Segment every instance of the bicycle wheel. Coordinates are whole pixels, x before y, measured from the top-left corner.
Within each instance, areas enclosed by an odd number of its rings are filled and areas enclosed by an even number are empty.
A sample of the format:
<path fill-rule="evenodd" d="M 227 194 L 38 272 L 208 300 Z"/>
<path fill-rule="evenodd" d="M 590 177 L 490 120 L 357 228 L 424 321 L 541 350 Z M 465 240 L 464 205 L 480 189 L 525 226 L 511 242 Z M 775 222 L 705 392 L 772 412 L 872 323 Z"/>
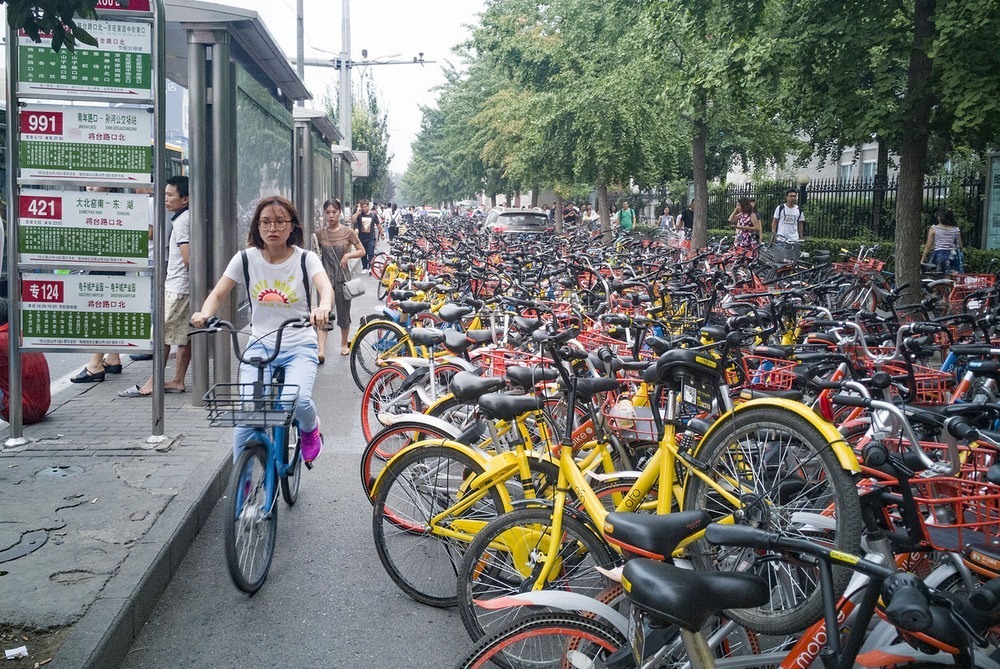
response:
<path fill-rule="evenodd" d="M 418 422 L 406 421 L 389 426 L 378 433 L 369 441 L 362 456 L 361 467 L 361 474 L 362 486 L 370 501 L 374 502 L 372 495 L 372 489 L 379 474 L 385 467 L 387 462 L 400 451 L 411 444 L 420 441 L 431 439 L 449 439 L 450 435 L 433 426 L 422 424 Z"/>
<path fill-rule="evenodd" d="M 441 445 L 429 445 L 416 448 L 389 462 L 377 489 L 373 514 L 373 531 L 377 554 L 389 577 L 409 596 L 422 603 L 438 607 L 454 607 L 456 600 L 456 566 L 460 561 L 467 545 L 461 538 L 471 536 L 504 508 L 502 498 L 495 487 L 470 491 L 467 482 L 484 471 L 481 464 L 461 451 Z M 435 522 L 434 518 L 461 503 L 455 511 Z"/>
<path fill-rule="evenodd" d="M 391 256 L 384 252 L 378 252 L 373 257 L 369 265 L 371 271 L 371 275 L 377 280 L 381 281 L 387 265 L 393 260 Z"/>
<path fill-rule="evenodd" d="M 361 423 L 363 435 L 367 443 L 383 426 L 378 417 L 381 414 L 421 413 L 422 409 L 417 395 L 411 390 L 406 398 L 401 396 L 408 374 L 404 369 L 392 363 L 379 369 L 372 375 L 365 388 L 361 401 Z"/>
<path fill-rule="evenodd" d="M 704 509 L 717 519 L 736 517 L 738 522 L 789 535 L 797 535 L 826 542 L 840 550 L 858 553 L 862 526 L 859 498 L 850 474 L 842 468 L 828 442 L 808 420 L 793 411 L 770 405 L 728 415 L 699 446 L 693 459 L 705 466 L 701 471 L 713 485 L 690 473 L 684 494 L 685 510 Z M 822 595 L 817 568 L 791 563 L 742 548 L 709 545 L 702 539 L 691 548 L 691 557 L 697 568 L 719 571 L 750 571 L 764 577 L 771 586 L 771 602 L 759 608 L 728 611 L 733 619 L 754 631 L 770 634 L 790 634 L 805 629 L 822 616 Z M 843 593 L 852 572 L 839 567 L 834 573 L 836 597 Z M 823 529 L 817 522 L 817 515 L 834 518 L 834 530 Z M 735 505 L 730 500 L 734 496 L 740 501 Z"/>
<path fill-rule="evenodd" d="M 603 621 L 569 612 L 550 612 L 532 615 L 503 630 L 480 641 L 458 667 L 462 669 L 475 669 L 496 666 L 512 669 L 571 669 L 575 667 L 606 666 L 601 662 L 627 645 L 627 641 L 619 631 Z"/>
<path fill-rule="evenodd" d="M 274 552 L 277 522 L 277 505 L 271 504 L 267 495 L 265 482 L 267 469 L 269 465 L 266 447 L 257 441 L 247 444 L 239 456 L 231 476 L 224 511 L 224 544 L 227 566 L 234 584 L 242 591 L 252 594 L 259 590 L 266 579 Z"/>
<path fill-rule="evenodd" d="M 526 615 L 522 607 L 492 611 L 479 606 L 475 602 L 516 594 L 532 588 L 539 577 L 551 546 L 556 564 L 551 567 L 544 588 L 567 590 L 594 597 L 608 586 L 607 580 L 595 567 L 612 565 L 612 553 L 603 539 L 580 521 L 564 513 L 562 519 L 562 532 L 557 538 L 552 535 L 552 508 L 523 508 L 506 513 L 492 521 L 478 533 L 469 546 L 458 572 L 458 606 L 463 623 L 474 641 L 494 633 Z"/>
<path fill-rule="evenodd" d="M 286 476 L 280 478 L 280 485 L 282 496 L 288 506 L 293 506 L 297 500 L 301 477 L 302 466 L 300 436 L 297 423 L 293 423 L 283 431 L 283 446 L 285 454 L 285 463 L 293 463 Z"/>
<path fill-rule="evenodd" d="M 376 363 L 381 358 L 388 358 L 396 356 L 415 356 L 415 349 L 403 327 L 391 321 L 370 321 L 357 332 L 351 344 L 350 355 L 350 364 L 352 376 L 359 390 L 364 390 L 372 375 L 379 369 Z"/>

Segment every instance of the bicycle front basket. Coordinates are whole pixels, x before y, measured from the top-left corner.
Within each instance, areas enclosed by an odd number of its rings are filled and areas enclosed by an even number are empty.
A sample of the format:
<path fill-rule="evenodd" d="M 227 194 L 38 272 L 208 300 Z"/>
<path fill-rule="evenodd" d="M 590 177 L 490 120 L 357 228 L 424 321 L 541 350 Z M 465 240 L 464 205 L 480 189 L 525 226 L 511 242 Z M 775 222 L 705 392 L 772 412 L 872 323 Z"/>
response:
<path fill-rule="evenodd" d="M 267 428 L 291 424 L 295 404 L 299 391 L 299 386 L 286 384 L 263 384 L 261 398 L 254 399 L 254 383 L 216 384 L 204 396 L 208 411 L 211 425 L 217 427 L 240 427 Z"/>

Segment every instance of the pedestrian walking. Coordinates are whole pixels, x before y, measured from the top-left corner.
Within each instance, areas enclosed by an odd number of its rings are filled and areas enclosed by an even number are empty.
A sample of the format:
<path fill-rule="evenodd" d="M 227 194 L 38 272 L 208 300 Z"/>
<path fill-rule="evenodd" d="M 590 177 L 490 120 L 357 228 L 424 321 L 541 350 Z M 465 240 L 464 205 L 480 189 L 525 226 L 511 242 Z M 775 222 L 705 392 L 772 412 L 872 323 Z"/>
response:
<path fill-rule="evenodd" d="M 350 277 L 348 268 L 350 259 L 361 258 L 367 253 L 355 230 L 343 224 L 340 200 L 335 198 L 324 203 L 326 226 L 320 230 L 317 236 L 322 264 L 334 288 L 335 319 L 341 329 L 341 344 L 340 355 L 345 356 L 350 354 L 349 335 L 351 320 L 350 310 L 351 300 L 344 289 L 344 285 Z M 325 351 L 329 330 L 321 327 L 318 331 L 318 356 L 320 365 L 325 362 Z"/>
<path fill-rule="evenodd" d="M 930 227 L 921 260 L 925 264 L 929 254 L 931 263 L 940 272 L 951 272 L 964 273 L 962 233 L 957 226 L 953 211 L 947 208 L 941 208 L 936 213 L 937 224 Z"/>
<path fill-rule="evenodd" d="M 761 223 L 751 204 L 750 199 L 742 196 L 738 201 L 737 206 L 730 215 L 728 220 L 735 225 L 735 246 L 746 249 L 754 249 L 757 245 L 757 240 L 761 231 Z"/>
<path fill-rule="evenodd" d="M 390 209 L 389 217 L 387 222 L 388 238 L 390 242 L 399 236 L 399 227 L 402 220 L 402 214 L 398 209 L 397 204 L 392 203 Z"/>
<path fill-rule="evenodd" d="M 797 190 L 788 188 L 785 198 L 785 202 L 776 208 L 772 220 L 772 240 L 777 248 L 775 252 L 775 260 L 796 260 L 799 256 L 801 244 L 804 239 L 804 227 L 805 219 L 803 213 L 797 204 Z"/>
<path fill-rule="evenodd" d="M 189 271 L 190 251 L 189 181 L 187 176 L 178 175 L 167 178 L 164 199 L 167 210 L 172 213 L 167 267 L 165 283 L 164 360 L 165 365 L 172 345 L 177 348 L 174 377 L 163 385 L 166 393 L 183 393 L 186 389 L 185 378 L 191 355 L 188 333 L 190 317 L 190 280 Z M 151 396 L 153 389 L 152 375 L 142 386 L 134 385 L 118 392 L 118 396 L 128 398 Z"/>
<path fill-rule="evenodd" d="M 635 221 L 635 212 L 630 208 L 630 204 L 627 200 L 622 203 L 622 208 L 618 216 L 620 228 L 624 231 L 629 232 L 634 229 Z"/>
<path fill-rule="evenodd" d="M 659 230 L 665 232 L 671 232 L 674 228 L 674 218 L 671 214 L 669 206 L 664 206 L 663 212 L 658 221 L 659 225 Z"/>
<path fill-rule="evenodd" d="M 358 204 L 358 210 L 351 219 L 352 223 L 351 227 L 356 231 L 366 253 L 362 260 L 363 267 L 366 271 L 370 271 L 370 263 L 374 255 L 378 239 L 383 233 L 379 215 L 370 209 L 370 202 L 366 199 L 362 199 Z"/>

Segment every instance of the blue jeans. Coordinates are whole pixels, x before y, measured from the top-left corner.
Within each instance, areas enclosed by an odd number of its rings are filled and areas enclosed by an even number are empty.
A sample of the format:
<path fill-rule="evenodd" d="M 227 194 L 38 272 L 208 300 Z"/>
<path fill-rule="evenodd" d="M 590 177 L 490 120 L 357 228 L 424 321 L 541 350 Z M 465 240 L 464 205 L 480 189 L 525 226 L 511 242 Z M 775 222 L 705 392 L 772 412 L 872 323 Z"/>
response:
<path fill-rule="evenodd" d="M 298 422 L 300 431 L 307 432 L 316 429 L 318 422 L 316 409 L 311 397 L 318 367 L 318 350 L 316 344 L 310 343 L 297 346 L 284 346 L 269 368 L 265 370 L 264 383 L 270 382 L 272 368 L 283 367 L 285 371 L 285 385 L 298 386 L 298 395 L 294 410 L 294 417 Z M 254 428 L 238 427 L 234 431 L 234 445 L 233 456 L 235 461 L 243 445 L 254 432 Z M 253 384 L 257 377 L 257 367 L 241 364 L 239 378 L 240 384 Z M 259 342 L 248 347 L 244 358 L 260 357 L 265 358 L 271 354 L 270 348 Z"/>
<path fill-rule="evenodd" d="M 949 272 L 964 273 L 964 269 L 962 259 L 962 254 L 958 249 L 953 250 L 938 250 L 934 251 L 930 263 L 936 266 L 938 272 Z"/>

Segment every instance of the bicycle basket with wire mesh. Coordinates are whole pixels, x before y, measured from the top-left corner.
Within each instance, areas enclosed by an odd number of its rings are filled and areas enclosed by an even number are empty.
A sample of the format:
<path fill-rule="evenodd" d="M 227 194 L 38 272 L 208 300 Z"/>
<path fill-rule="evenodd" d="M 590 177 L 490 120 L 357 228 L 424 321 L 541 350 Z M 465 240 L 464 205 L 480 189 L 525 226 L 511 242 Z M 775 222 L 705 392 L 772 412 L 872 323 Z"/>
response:
<path fill-rule="evenodd" d="M 214 427 L 242 427 L 265 428 L 288 425 L 292 422 L 295 403 L 299 393 L 299 386 L 287 384 L 264 384 L 262 388 L 262 398 L 253 399 L 254 383 L 233 383 L 231 384 L 216 384 L 204 395 L 210 423 Z"/>

